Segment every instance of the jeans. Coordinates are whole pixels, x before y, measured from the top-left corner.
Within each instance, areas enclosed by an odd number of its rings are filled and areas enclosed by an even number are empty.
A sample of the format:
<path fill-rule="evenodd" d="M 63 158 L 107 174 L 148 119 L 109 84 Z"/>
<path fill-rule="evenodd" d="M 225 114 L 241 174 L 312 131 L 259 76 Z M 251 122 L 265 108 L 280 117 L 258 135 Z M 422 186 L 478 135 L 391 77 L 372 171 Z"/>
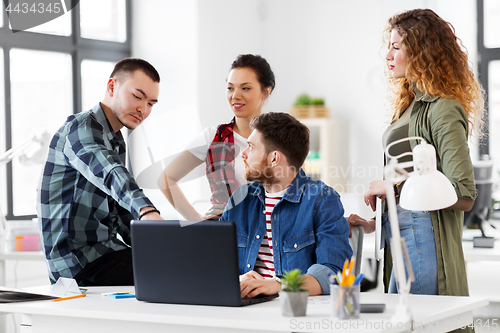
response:
<path fill-rule="evenodd" d="M 415 294 L 438 295 L 437 260 L 436 249 L 431 216 L 430 212 L 422 211 L 409 211 L 402 208 L 398 205 L 397 210 L 400 232 L 401 236 L 405 241 L 415 278 L 415 281 L 411 283 L 410 293 Z M 390 224 L 388 218 L 388 212 L 383 213 L 382 229 L 384 234 L 389 245 L 391 234 Z M 397 286 L 393 267 L 390 278 L 389 289 L 389 293 L 398 293 Z"/>

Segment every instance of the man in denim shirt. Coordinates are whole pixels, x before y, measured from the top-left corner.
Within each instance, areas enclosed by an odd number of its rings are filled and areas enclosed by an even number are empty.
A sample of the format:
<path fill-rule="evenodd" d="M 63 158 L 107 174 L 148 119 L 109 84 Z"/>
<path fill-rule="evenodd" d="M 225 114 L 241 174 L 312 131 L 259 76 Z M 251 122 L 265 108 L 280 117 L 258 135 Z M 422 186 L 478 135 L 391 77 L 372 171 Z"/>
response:
<path fill-rule="evenodd" d="M 303 288 L 308 290 L 310 295 L 329 294 L 328 273 L 335 273 L 341 270 L 344 261 L 353 255 L 348 241 L 349 225 L 343 216 L 344 210 L 338 193 L 321 181 L 313 181 L 301 168 L 309 151 L 309 129 L 289 114 L 272 112 L 255 117 L 250 125 L 253 130 L 248 139 L 248 147 L 241 153 L 245 163 L 244 177 L 249 181 L 255 181 L 240 187 L 231 197 L 221 218 L 222 221 L 235 221 L 237 226 L 241 296 L 253 297 L 259 294 L 275 294 L 281 289 L 280 277 L 287 271 L 297 268 L 305 273 L 305 284 Z"/>

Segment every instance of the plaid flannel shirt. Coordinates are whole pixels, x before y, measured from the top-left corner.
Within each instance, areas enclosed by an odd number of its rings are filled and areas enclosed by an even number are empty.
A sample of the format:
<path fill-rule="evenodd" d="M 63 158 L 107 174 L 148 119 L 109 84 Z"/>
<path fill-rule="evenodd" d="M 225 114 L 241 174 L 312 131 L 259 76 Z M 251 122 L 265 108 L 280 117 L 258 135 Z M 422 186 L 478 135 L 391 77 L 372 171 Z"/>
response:
<path fill-rule="evenodd" d="M 223 124 L 219 125 L 212 143 L 210 145 L 206 157 L 206 174 L 212 193 L 210 200 L 212 204 L 219 203 L 226 204 L 233 193 L 239 186 L 235 176 L 235 149 L 233 127 L 235 120 L 234 118 L 229 124 Z"/>
<path fill-rule="evenodd" d="M 87 264 L 108 253 L 125 249 L 130 246 L 130 220 L 139 217 L 140 208 L 153 205 L 136 183 L 133 177 L 125 167 L 125 143 L 121 132 L 114 132 L 99 103 L 92 110 L 68 117 L 65 123 L 54 136 L 50 144 L 48 156 L 40 181 L 38 190 L 37 213 L 51 282 L 55 283 L 59 277 L 73 278 Z"/>

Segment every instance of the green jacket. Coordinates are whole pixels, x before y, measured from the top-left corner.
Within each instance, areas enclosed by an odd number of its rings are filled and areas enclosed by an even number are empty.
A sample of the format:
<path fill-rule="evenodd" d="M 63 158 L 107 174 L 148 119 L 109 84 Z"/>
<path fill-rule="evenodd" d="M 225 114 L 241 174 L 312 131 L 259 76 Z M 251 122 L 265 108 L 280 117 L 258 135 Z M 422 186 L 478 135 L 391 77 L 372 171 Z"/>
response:
<path fill-rule="evenodd" d="M 473 166 L 470 158 L 468 144 L 468 117 L 462 105 L 454 100 L 442 98 L 438 96 L 425 95 L 416 100 L 411 112 L 408 136 L 420 136 L 435 147 L 437 160 L 437 169 L 444 173 L 452 183 L 459 198 L 476 199 L 477 193 L 474 182 Z M 462 245 L 462 234 L 464 215 L 463 211 L 448 209 L 431 212 L 437 252 L 438 278 L 438 290 L 440 295 L 447 295 L 468 296 L 468 287 L 465 263 Z M 389 251 L 385 251 L 384 280 L 387 292 L 392 264 L 392 259 Z M 411 149 L 419 142 L 412 140 Z"/>

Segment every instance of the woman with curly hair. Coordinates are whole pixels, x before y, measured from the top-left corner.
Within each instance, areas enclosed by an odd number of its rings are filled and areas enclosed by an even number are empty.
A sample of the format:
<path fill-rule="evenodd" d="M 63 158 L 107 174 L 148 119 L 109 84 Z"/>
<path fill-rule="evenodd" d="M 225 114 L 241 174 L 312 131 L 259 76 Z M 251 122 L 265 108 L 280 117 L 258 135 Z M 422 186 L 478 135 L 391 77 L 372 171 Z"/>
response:
<path fill-rule="evenodd" d="M 393 109 L 392 120 L 383 137 L 384 149 L 392 142 L 407 137 L 420 136 L 435 147 L 437 156 L 437 167 L 452 182 L 459 200 L 450 207 L 437 211 L 409 211 L 397 206 L 401 236 L 405 239 L 415 277 L 410 292 L 415 294 L 446 295 L 468 295 L 468 289 L 462 243 L 463 212 L 471 209 L 477 194 L 467 140 L 473 129 L 480 135 L 483 107 L 483 90 L 474 75 L 460 40 L 455 35 L 453 26 L 428 9 L 416 9 L 397 14 L 389 19 L 386 35 L 390 39 L 386 56 L 390 97 Z M 382 231 L 386 239 L 384 277 L 385 289 L 393 293 L 397 291 L 388 244 L 390 229 L 386 211 L 383 216 Z M 369 191 L 364 196 L 365 203 L 375 210 L 376 197 L 385 198 L 385 183 L 379 180 L 371 183 Z M 412 140 L 392 146 L 389 153 L 394 156 L 412 150 L 418 141 Z M 354 214 L 348 218 L 351 225 L 363 225 L 365 232 L 373 232 L 375 220 L 368 221 Z M 397 196 L 405 184 L 397 185 Z"/>

